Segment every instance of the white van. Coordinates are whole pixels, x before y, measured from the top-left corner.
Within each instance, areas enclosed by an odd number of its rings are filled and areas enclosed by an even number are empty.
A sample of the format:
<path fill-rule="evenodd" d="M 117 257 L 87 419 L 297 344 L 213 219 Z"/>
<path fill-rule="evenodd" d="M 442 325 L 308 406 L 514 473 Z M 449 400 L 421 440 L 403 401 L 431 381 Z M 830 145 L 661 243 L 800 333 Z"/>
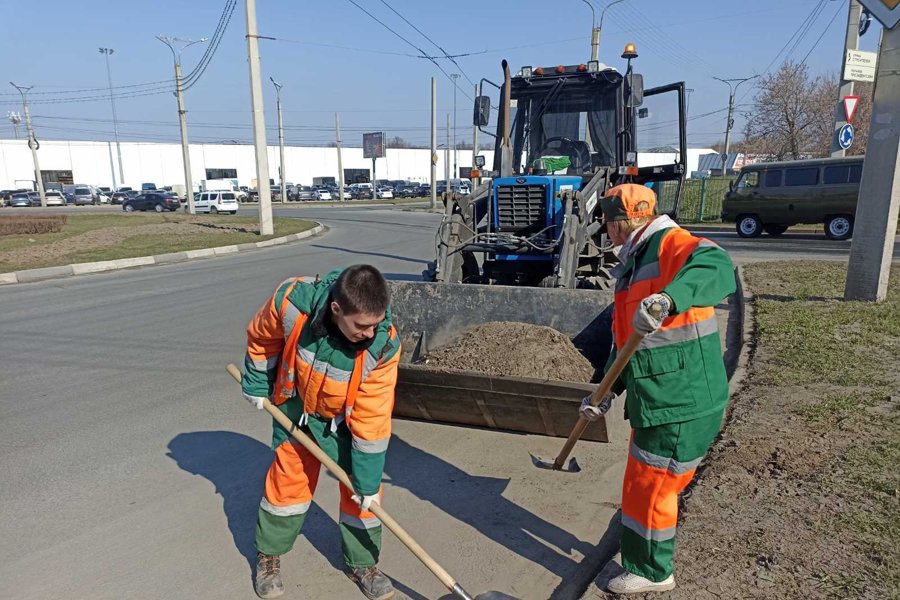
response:
<path fill-rule="evenodd" d="M 204 212 L 212 214 L 223 213 L 237 214 L 238 208 L 237 193 L 229 191 L 212 191 L 210 192 L 201 192 L 195 202 L 195 209 L 197 213 Z"/>

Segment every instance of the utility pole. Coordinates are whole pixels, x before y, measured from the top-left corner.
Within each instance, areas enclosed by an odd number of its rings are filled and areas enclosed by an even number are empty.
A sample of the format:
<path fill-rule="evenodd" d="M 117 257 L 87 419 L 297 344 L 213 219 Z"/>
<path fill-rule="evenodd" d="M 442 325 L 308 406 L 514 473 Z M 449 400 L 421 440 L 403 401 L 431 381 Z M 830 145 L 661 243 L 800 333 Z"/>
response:
<path fill-rule="evenodd" d="M 254 131 L 254 141 L 257 171 L 257 185 L 259 201 L 260 236 L 274 235 L 269 177 L 262 85 L 260 71 L 259 40 L 256 16 L 255 0 L 245 0 L 249 71 L 251 94 L 251 102 Z"/>
<path fill-rule="evenodd" d="M 473 125 L 473 140 L 472 159 L 471 166 L 474 170 L 475 166 L 475 159 L 478 153 L 478 129 L 477 125 Z M 474 87 L 474 92 L 476 99 L 480 94 L 480 85 L 476 84 Z"/>
<path fill-rule="evenodd" d="M 445 164 L 446 190 L 448 197 L 451 191 L 450 172 L 450 155 L 451 133 L 451 120 L 449 112 L 447 115 L 446 139 L 445 152 Z"/>
<path fill-rule="evenodd" d="M 431 79 L 431 155 L 430 159 L 431 163 L 430 174 L 431 181 L 430 200 L 430 208 L 433 209 L 436 207 L 436 182 L 437 144 L 436 101 L 436 82 L 434 76 Z"/>
<path fill-rule="evenodd" d="M 32 154 L 35 179 L 39 194 L 42 207 L 47 207 L 45 191 L 40 168 L 37 152 L 39 146 L 35 137 L 31 121 L 29 107 L 27 101 L 27 94 L 34 86 L 19 86 L 12 82 L 9 83 L 18 90 L 22 97 L 25 121 L 28 138 L 28 144 Z"/>
<path fill-rule="evenodd" d="M 895 125 L 896 117 L 900 112 L 900 25 L 890 29 L 884 28 L 879 54 L 870 128 L 855 218 L 855 223 L 844 296 L 845 300 L 883 301 L 887 294 L 900 202 L 900 132 Z"/>
<path fill-rule="evenodd" d="M 847 96 L 852 96 L 854 91 L 854 82 L 844 79 L 845 68 L 844 63 L 849 50 L 857 50 L 859 42 L 859 23 L 862 10 L 861 6 L 857 0 L 849 0 L 847 28 L 843 53 L 841 59 L 840 65 L 841 81 L 834 113 L 834 125 L 831 146 L 831 157 L 845 157 L 845 151 L 840 145 L 838 139 L 838 133 L 843 126 L 847 122 L 842 99 Z"/>
<path fill-rule="evenodd" d="M 273 77 L 269 77 L 276 90 L 277 106 L 277 114 L 280 161 L 279 173 L 280 177 L 280 188 L 281 202 L 284 203 L 287 199 L 285 166 L 284 149 L 284 135 L 282 115 L 282 106 L 280 98 L 280 91 L 283 86 L 275 81 Z"/>
<path fill-rule="evenodd" d="M 192 45 L 205 42 L 208 38 L 201 38 L 195 41 L 182 39 L 176 37 L 156 36 L 159 40 L 168 46 L 172 53 L 175 71 L 176 91 L 181 137 L 185 183 L 185 194 L 189 214 L 195 214 L 194 195 L 192 179 L 185 107 L 184 103 L 181 61 L 181 54 L 184 50 Z"/>
<path fill-rule="evenodd" d="M 625 0 L 614 0 L 605 6 L 601 13 L 601 17 L 599 27 L 597 24 L 595 15 L 594 6 L 587 0 L 581 0 L 591 8 L 592 16 L 591 54 L 591 60 L 595 61 L 599 60 L 599 49 L 601 38 L 604 17 L 607 11 L 613 6 Z"/>
<path fill-rule="evenodd" d="M 336 142 L 338 167 L 339 191 L 339 201 L 343 201 L 344 197 L 344 177 L 342 165 L 341 136 L 340 129 L 339 115 L 336 111 L 335 116 Z"/>
<path fill-rule="evenodd" d="M 109 57 L 113 54 L 114 50 L 110 48 L 104 48 L 100 47 L 99 52 L 105 56 L 110 96 L 110 100 L 113 120 L 114 132 L 114 137 L 116 146 L 118 162 L 119 180 L 119 185 L 124 186 L 124 179 L 122 157 L 119 139 L 118 136 L 117 117 L 113 93 L 113 89 Z M 116 191 L 115 175 L 113 177 L 113 191 Z"/>
<path fill-rule="evenodd" d="M 453 142 L 453 178 L 458 178 L 458 153 L 456 141 L 456 99 L 458 86 L 457 81 L 460 75 L 456 73 L 452 73 L 451 78 L 453 81 L 454 90 L 453 97 L 453 132 L 452 136 Z"/>
<path fill-rule="evenodd" d="M 728 113 L 726 124 L 725 141 L 725 145 L 722 157 L 722 175 L 727 176 L 727 163 L 730 146 L 730 134 L 734 124 L 733 115 L 735 104 L 735 97 L 737 89 L 743 83 L 755 79 L 758 75 L 753 76 L 745 78 L 737 78 L 725 79 L 714 77 L 717 80 L 727 84 L 730 90 Z"/>

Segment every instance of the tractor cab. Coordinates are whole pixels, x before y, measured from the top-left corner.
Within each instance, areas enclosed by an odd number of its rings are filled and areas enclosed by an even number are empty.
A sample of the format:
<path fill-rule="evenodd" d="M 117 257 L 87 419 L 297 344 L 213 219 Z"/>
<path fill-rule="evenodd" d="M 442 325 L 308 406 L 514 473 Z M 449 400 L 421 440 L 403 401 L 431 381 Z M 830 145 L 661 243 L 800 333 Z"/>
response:
<path fill-rule="evenodd" d="M 662 213 L 676 213 L 686 170 L 685 90 L 683 82 L 645 90 L 642 75 L 633 72 L 630 61 L 638 56 L 633 44 L 629 44 L 622 56 L 629 61 L 625 74 L 592 60 L 588 64 L 548 67 L 524 67 L 513 77 L 504 61 L 504 82 L 499 85 L 483 79 L 481 86 L 499 90 L 499 102 L 484 94 L 475 99 L 474 124 L 496 140 L 492 170 L 472 174 L 492 178 L 467 198 L 445 195 L 446 212 L 438 237 L 438 258 L 423 276 L 434 281 L 575 288 L 608 286 L 611 279 L 607 268 L 616 260 L 606 236 L 598 201 L 609 188 L 626 181 L 648 185 L 656 189 Z M 667 96 L 669 107 L 653 114 L 661 124 L 674 124 L 674 139 L 665 139 L 673 151 L 661 162 L 643 166 L 638 162 L 637 120 L 652 113 L 643 107 L 646 99 Z M 491 122 L 491 107 L 497 104 L 496 133 L 484 129 Z M 659 137 L 659 124 L 646 127 L 650 138 Z"/>

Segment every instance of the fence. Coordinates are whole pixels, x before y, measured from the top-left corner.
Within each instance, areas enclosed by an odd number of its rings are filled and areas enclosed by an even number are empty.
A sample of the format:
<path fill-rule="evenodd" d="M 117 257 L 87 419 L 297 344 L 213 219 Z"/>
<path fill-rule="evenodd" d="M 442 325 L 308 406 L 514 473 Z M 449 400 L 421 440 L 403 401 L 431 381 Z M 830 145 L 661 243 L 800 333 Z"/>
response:
<path fill-rule="evenodd" d="M 732 178 L 696 178 L 686 179 L 677 213 L 677 220 L 682 223 L 694 223 L 714 221 L 719 221 L 721 212 L 724 194 L 728 191 Z M 673 205 L 677 182 L 672 181 L 655 184 L 654 188 L 657 193 L 660 212 L 670 211 Z"/>

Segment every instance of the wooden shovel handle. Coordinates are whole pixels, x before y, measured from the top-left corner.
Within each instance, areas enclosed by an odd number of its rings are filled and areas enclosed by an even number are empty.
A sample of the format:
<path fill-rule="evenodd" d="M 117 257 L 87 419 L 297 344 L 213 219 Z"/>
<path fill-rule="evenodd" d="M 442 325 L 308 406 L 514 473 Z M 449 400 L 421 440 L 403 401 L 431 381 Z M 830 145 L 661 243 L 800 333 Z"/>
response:
<path fill-rule="evenodd" d="M 372 503 L 370 510 L 451 592 L 455 592 L 455 588 L 461 590 L 454 578 L 429 555 L 398 522 L 391 517 L 378 503 Z M 280 424 L 307 450 L 318 460 L 346 487 L 350 490 L 354 489 L 347 473 L 319 447 L 317 443 L 295 426 L 285 414 L 271 403 L 268 399 L 264 399 L 263 408 Z M 228 364 L 226 369 L 239 384 L 242 377 L 240 370 L 233 364 Z"/>
<path fill-rule="evenodd" d="M 591 405 L 596 407 L 608 393 L 643 340 L 644 336 L 635 331 L 630 335 L 625 344 L 619 351 L 615 360 L 591 396 Z M 553 468 L 557 470 L 561 469 L 572 450 L 591 422 L 581 416 L 554 462 Z M 657 318 L 661 315 L 662 307 L 658 304 L 653 304 L 648 310 Z"/>

